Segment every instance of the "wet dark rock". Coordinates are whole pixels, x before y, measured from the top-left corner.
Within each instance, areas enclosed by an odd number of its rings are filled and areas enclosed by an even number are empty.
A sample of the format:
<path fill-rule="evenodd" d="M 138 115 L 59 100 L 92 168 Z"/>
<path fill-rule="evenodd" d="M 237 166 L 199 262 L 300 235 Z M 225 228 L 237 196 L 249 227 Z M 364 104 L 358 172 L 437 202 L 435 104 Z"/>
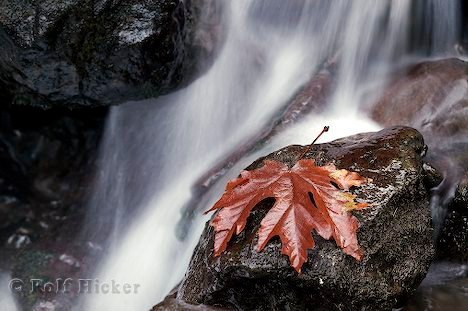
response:
<path fill-rule="evenodd" d="M 420 131 L 424 136 L 429 147 L 426 160 L 439 172 L 439 178 L 433 179 L 431 187 L 439 202 L 434 203 L 437 207 L 436 212 L 442 214 L 437 221 L 444 224 L 438 244 L 438 256 L 445 259 L 464 260 L 468 259 L 468 219 L 468 70 L 468 63 L 454 58 L 441 60 L 425 62 L 407 67 L 404 73 L 399 72 L 393 81 L 373 108 L 371 114 L 373 119 L 385 126 L 402 125 L 412 126 Z"/>
<path fill-rule="evenodd" d="M 0 253 L 15 256 L 21 251 L 44 239 L 57 242 L 78 233 L 76 229 L 83 221 L 85 210 L 84 206 L 90 190 L 95 169 L 97 153 L 107 109 L 90 109 L 85 111 L 77 110 L 72 111 L 57 109 L 45 110 L 29 107 L 0 108 Z M 2 257 L 2 267 L 9 266 L 12 261 Z"/>
<path fill-rule="evenodd" d="M 465 264 L 458 264 L 446 262 L 440 262 L 432 264 L 427 276 L 416 293 L 411 299 L 403 311 L 419 311 L 423 310 L 428 311 L 464 311 L 468 309 L 468 296 L 465 291 L 468 285 L 468 266 Z"/>
<path fill-rule="evenodd" d="M 21 280 L 23 282 L 21 290 L 15 291 L 17 299 L 23 310 L 41 311 L 46 310 L 62 311 L 71 310 L 77 297 L 86 294 L 88 289 L 85 284 L 93 284 L 83 280 L 91 280 L 90 268 L 96 265 L 95 257 L 89 255 L 84 245 L 71 242 L 67 244 L 54 243 L 48 242 L 24 250 L 17 255 L 12 273 L 12 278 Z"/>
<path fill-rule="evenodd" d="M 385 126 L 403 125 L 415 127 L 423 134 L 429 147 L 427 160 L 445 176 L 450 171 L 449 179 L 459 182 L 468 169 L 468 63 L 458 59 L 446 59 L 442 60 L 425 62 L 408 67 L 405 73 L 397 73 L 394 81 L 387 89 L 372 109 L 371 114 L 374 120 Z"/>
<path fill-rule="evenodd" d="M 465 177 L 459 185 L 456 191 L 454 199 L 447 207 L 448 211 L 438 243 L 437 254 L 440 259 L 460 261 L 461 262 L 468 262 L 468 178 Z"/>
<path fill-rule="evenodd" d="M 466 289 L 468 286 L 468 277 L 450 282 L 449 284 L 443 284 L 422 289 L 416 296 L 410 305 L 403 310 L 408 311 L 418 311 L 422 310 L 439 311 L 464 311 L 468 309 L 468 297 L 466 293 Z"/>
<path fill-rule="evenodd" d="M 177 291 L 173 291 L 160 303 L 152 308 L 151 311 L 231 311 L 236 310 L 232 308 L 203 305 L 195 305 L 184 302 L 177 299 Z"/>
<path fill-rule="evenodd" d="M 308 260 L 299 275 L 290 267 L 287 257 L 281 254 L 281 245 L 278 239 L 271 241 L 261 254 L 256 251 L 256 233 L 261 220 L 272 204 L 271 200 L 264 201 L 255 208 L 244 231 L 230 242 L 227 251 L 217 258 L 212 258 L 214 230 L 207 225 L 193 256 L 188 271 L 176 297 L 182 301 L 192 304 L 220 305 L 241 310 L 389 310 L 403 303 L 415 290 L 425 275 L 433 256 L 432 233 L 428 191 L 423 184 L 426 174 L 423 168 L 422 155 L 424 151 L 423 138 L 416 130 L 404 127 L 395 127 L 372 133 L 359 134 L 324 144 L 314 145 L 305 157 L 315 158 L 320 165 L 333 161 L 337 167 L 356 171 L 365 177 L 372 178 L 373 182 L 354 191 L 358 198 L 370 203 L 372 207 L 354 213 L 361 223 L 357 238 L 366 253 L 362 263 L 342 252 L 333 241 L 327 241 L 315 235 L 316 248 L 309 252 Z M 248 169 L 254 169 L 262 165 L 264 159 L 273 159 L 292 165 L 306 147 L 293 145 L 284 148 L 254 162 Z"/>
<path fill-rule="evenodd" d="M 436 166 L 448 165 L 437 155 L 448 152 L 455 153 L 450 155 L 451 160 L 468 170 L 466 158 L 468 147 L 467 139 L 468 135 L 468 63 L 461 60 L 452 58 L 443 60 L 423 62 L 406 68 L 404 73 L 398 72 L 395 79 L 372 108 L 371 114 L 374 120 L 385 126 L 403 125 L 415 127 L 423 134 L 429 147 L 428 156 L 433 156 L 440 160 L 434 160 Z"/>
<path fill-rule="evenodd" d="M 77 0 L 59 1 L 55 0 L 31 1 L 5 0 L 0 3 L 0 97 L 0 104 L 11 103 L 47 107 L 60 105 L 67 107 L 113 105 L 128 101 L 158 96 L 186 83 L 192 79 L 196 71 L 196 60 L 207 58 L 216 51 L 220 31 L 219 4 L 206 0 L 181 1 L 177 0 L 151 1 L 101 1 Z M 202 7 L 205 3 L 209 4 L 203 11 Z"/>

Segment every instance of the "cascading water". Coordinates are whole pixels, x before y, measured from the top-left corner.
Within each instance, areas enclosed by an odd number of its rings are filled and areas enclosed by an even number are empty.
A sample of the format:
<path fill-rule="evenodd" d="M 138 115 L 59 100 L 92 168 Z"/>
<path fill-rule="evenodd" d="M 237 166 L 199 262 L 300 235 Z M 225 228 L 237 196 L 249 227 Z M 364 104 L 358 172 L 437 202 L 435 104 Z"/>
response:
<path fill-rule="evenodd" d="M 311 77 L 325 61 L 334 55 L 338 55 L 338 67 L 334 92 L 330 100 L 329 111 L 319 116 L 310 115 L 302 122 L 282 133 L 264 148 L 243 158 L 215 185 L 206 201 L 206 209 L 219 196 L 225 181 L 258 156 L 291 143 L 309 143 L 324 125 L 331 125 L 331 131 L 327 136 L 327 140 L 364 131 L 374 130 L 379 127 L 356 113 L 360 103 L 371 102 L 385 82 L 389 67 L 405 53 L 412 2 L 403 0 L 391 1 L 301 1 L 265 0 L 257 1 L 238 0 L 223 2 L 226 34 L 224 44 L 211 69 L 185 89 L 157 99 L 113 108 L 108 123 L 101 153 L 101 168 L 94 196 L 90 203 L 90 221 L 87 234 L 102 235 L 100 228 L 111 228 L 109 255 L 104 259 L 98 276 L 101 281 L 115 280 L 119 283 L 139 284 L 138 293 L 115 295 L 90 295 L 82 302 L 85 310 L 146 310 L 164 297 L 181 279 L 207 217 L 197 216 L 186 241 L 178 241 L 175 231 L 183 206 L 191 198 L 190 188 L 200 175 L 209 170 L 213 163 L 253 134 L 261 130 Z M 444 1 L 434 1 L 435 6 L 449 12 L 454 9 Z M 445 29 L 447 21 L 434 24 L 434 29 Z"/>
<path fill-rule="evenodd" d="M 10 287 L 11 277 L 8 275 L 0 272 L 0 305 L 2 308 L 2 310 L 12 311 L 16 311 L 17 309 L 16 305 L 15 300 L 11 294 L 11 293 L 6 291 L 6 290 L 12 288 Z"/>
<path fill-rule="evenodd" d="M 430 23 L 433 27 L 432 32 L 432 51 L 438 54 L 453 50 L 455 44 L 459 37 L 459 30 L 460 32 L 459 23 L 461 6 L 459 1 L 453 0 L 432 0 L 427 7 L 429 11 L 427 15 L 431 17 Z"/>

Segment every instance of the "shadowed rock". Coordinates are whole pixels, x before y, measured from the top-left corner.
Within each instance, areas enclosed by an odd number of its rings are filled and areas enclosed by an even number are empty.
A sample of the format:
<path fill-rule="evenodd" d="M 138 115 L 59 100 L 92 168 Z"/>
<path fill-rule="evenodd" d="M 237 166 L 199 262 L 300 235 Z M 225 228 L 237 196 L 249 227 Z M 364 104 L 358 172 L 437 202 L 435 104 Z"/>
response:
<path fill-rule="evenodd" d="M 50 230 L 54 224 L 59 223 L 65 218 L 70 217 L 78 210 L 72 206 L 84 204 L 94 174 L 96 157 L 107 109 L 90 109 L 89 111 L 52 109 L 45 111 L 39 108 L 25 107 L 16 107 L 5 110 L 0 108 L 0 245 L 11 245 L 4 240 L 14 232 L 31 231 L 31 235 L 23 232 L 31 240 L 37 239 L 37 233 Z"/>
<path fill-rule="evenodd" d="M 48 107 L 60 105 L 68 107 L 113 105 L 128 101 L 154 97 L 167 92 L 191 80 L 195 71 L 196 61 L 213 54 L 216 49 L 220 26 L 218 4 L 208 0 L 181 1 L 177 0 L 149 1 L 101 1 L 79 0 L 59 1 L 55 0 L 35 1 L 7 0 L 0 2 L 0 105 L 11 102 L 18 104 Z"/>

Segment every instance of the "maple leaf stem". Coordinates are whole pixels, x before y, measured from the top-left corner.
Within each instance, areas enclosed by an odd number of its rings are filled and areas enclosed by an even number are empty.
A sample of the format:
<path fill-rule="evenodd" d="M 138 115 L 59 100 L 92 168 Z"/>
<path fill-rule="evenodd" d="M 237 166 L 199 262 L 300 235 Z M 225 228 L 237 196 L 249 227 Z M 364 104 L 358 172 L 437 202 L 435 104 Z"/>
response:
<path fill-rule="evenodd" d="M 296 162 L 300 160 L 304 157 L 307 152 L 309 152 L 312 146 L 321 136 L 321 135 L 329 130 L 329 126 L 324 126 L 323 130 L 322 130 L 319 134 L 313 141 L 299 157 Z"/>

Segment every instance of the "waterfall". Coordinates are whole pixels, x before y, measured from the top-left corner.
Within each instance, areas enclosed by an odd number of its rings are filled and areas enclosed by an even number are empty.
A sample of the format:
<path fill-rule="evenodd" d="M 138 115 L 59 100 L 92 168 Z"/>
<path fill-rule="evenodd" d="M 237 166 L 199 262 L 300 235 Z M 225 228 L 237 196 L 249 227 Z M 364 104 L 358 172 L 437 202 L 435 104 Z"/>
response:
<path fill-rule="evenodd" d="M 228 151 L 243 144 L 246 138 L 259 131 L 283 108 L 294 95 L 317 71 L 326 60 L 337 54 L 338 64 L 335 89 L 329 103 L 329 109 L 321 115 L 310 115 L 302 122 L 282 133 L 267 146 L 244 158 L 220 179 L 206 200 L 207 209 L 221 193 L 224 183 L 255 158 L 279 147 L 293 143 L 308 144 L 324 125 L 331 125 L 331 131 L 326 135 L 327 140 L 359 132 L 375 130 L 379 127 L 358 113 L 359 106 L 372 101 L 385 83 L 389 69 L 406 53 L 411 13 L 411 2 L 403 0 L 389 1 L 273 0 L 223 1 L 225 37 L 223 46 L 211 68 L 186 88 L 158 99 L 112 107 L 101 151 L 100 169 L 95 191 L 90 203 L 87 237 L 105 235 L 109 242 L 109 252 L 102 262 L 98 276 L 100 282 L 114 280 L 118 283 L 139 284 L 138 293 L 115 295 L 89 295 L 82 302 L 85 310 L 145 310 L 157 303 L 180 281 L 208 216 L 197 215 L 186 240 L 181 241 L 176 238 L 175 231 L 184 205 L 191 197 L 190 189 L 194 182 Z M 436 18 L 449 18 L 457 7 L 433 0 L 435 9 L 448 13 L 437 14 Z M 434 16 L 434 37 L 447 29 L 449 21 L 437 21 Z"/>
<path fill-rule="evenodd" d="M 7 274 L 3 274 L 0 270 L 0 305 L 2 308 L 2 310 L 10 311 L 14 311 L 18 310 L 15 301 L 11 292 L 13 289 L 10 288 L 11 277 Z"/>
<path fill-rule="evenodd" d="M 429 24 L 433 26 L 432 33 L 432 50 L 436 53 L 444 53 L 448 51 L 453 50 L 454 46 L 458 39 L 460 30 L 459 27 L 460 19 L 461 3 L 457 0 L 430 0 L 428 8 L 431 11 L 427 14 L 431 17 Z"/>

